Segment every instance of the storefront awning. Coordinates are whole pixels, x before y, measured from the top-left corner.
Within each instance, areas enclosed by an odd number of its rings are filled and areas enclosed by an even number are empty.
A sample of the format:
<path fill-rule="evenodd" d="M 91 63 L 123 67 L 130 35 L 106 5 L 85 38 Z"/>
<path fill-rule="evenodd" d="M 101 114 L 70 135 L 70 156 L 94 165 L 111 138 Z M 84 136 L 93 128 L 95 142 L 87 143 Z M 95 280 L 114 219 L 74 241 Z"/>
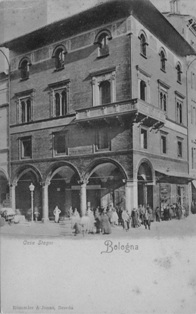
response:
<path fill-rule="evenodd" d="M 167 171 L 160 169 L 155 169 L 156 175 L 156 181 L 159 182 L 164 182 L 180 184 L 187 184 L 187 183 L 192 181 L 194 179 L 187 173 L 182 173 L 175 171 Z"/>

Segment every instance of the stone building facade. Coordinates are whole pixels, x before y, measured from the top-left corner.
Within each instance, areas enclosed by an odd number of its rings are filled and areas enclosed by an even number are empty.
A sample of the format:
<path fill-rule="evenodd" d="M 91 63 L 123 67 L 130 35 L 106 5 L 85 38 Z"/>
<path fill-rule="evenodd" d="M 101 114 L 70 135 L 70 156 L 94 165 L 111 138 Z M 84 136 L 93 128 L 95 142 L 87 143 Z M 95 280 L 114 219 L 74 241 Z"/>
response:
<path fill-rule="evenodd" d="M 25 215 L 31 206 L 29 186 L 32 182 L 35 187 L 34 194 L 34 205 L 39 208 L 41 218 L 45 221 L 52 218 L 55 205 L 59 205 L 62 215 L 66 215 L 70 207 L 76 207 L 83 216 L 88 205 L 94 208 L 112 203 L 117 207 L 125 207 L 129 212 L 140 204 L 150 204 L 153 208 L 169 203 L 179 202 L 183 205 L 188 205 L 188 184 L 191 180 L 188 169 L 188 156 L 185 63 L 186 56 L 194 54 L 194 50 L 179 34 L 150 2 L 145 0 L 125 0 L 121 1 L 109 1 L 86 11 L 52 24 L 3 44 L 10 49 L 11 77 L 10 133 L 11 137 L 11 191 L 13 208 L 19 208 Z"/>

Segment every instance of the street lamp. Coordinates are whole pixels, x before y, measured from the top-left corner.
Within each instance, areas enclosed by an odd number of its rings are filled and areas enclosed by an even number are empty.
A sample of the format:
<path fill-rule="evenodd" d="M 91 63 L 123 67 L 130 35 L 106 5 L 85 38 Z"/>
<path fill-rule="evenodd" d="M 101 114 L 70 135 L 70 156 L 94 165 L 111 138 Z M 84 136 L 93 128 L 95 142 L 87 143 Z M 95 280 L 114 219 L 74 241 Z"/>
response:
<path fill-rule="evenodd" d="M 35 187 L 32 182 L 29 187 L 31 194 L 31 211 L 32 219 L 31 217 L 32 223 L 34 219 L 33 218 L 33 205 L 34 199 L 33 194 Z"/>

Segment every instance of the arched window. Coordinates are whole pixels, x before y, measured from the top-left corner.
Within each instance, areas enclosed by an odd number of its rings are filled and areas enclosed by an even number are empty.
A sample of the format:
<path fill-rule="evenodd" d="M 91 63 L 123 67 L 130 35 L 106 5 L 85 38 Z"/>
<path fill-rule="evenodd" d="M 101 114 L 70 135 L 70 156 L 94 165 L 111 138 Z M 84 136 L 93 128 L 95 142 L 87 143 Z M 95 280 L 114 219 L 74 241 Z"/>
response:
<path fill-rule="evenodd" d="M 21 123 L 26 123 L 31 122 L 31 111 L 32 109 L 31 100 L 28 96 L 27 98 L 23 98 L 20 103 L 21 103 Z"/>
<path fill-rule="evenodd" d="M 177 82 L 181 83 L 181 82 L 182 76 L 181 78 L 182 71 L 180 63 L 178 63 L 176 67 L 177 73 Z"/>
<path fill-rule="evenodd" d="M 55 60 L 55 66 L 56 70 L 60 70 L 64 68 L 65 58 L 66 49 L 65 48 L 62 44 L 60 47 L 55 48 L 54 52 L 53 53 L 52 58 L 56 59 Z"/>
<path fill-rule="evenodd" d="M 167 110 L 167 97 L 165 93 L 164 92 L 160 92 L 160 101 L 161 109 L 166 112 Z"/>
<path fill-rule="evenodd" d="M 146 36 L 142 33 L 139 38 L 140 40 L 140 53 L 144 56 L 146 57 L 147 53 L 146 49 L 147 43 Z"/>
<path fill-rule="evenodd" d="M 61 116 L 65 116 L 66 115 L 68 111 L 67 104 L 67 93 L 64 89 L 62 92 L 62 90 L 60 91 L 56 91 L 55 94 L 55 116 L 57 117 Z"/>
<path fill-rule="evenodd" d="M 108 43 L 112 38 L 111 34 L 108 30 L 104 30 L 99 33 L 98 34 L 96 37 L 94 44 L 98 44 L 98 57 L 103 57 L 109 55 L 109 47 Z"/>
<path fill-rule="evenodd" d="M 111 86 L 109 81 L 102 81 L 99 86 L 100 92 L 100 104 L 103 105 L 109 103 L 111 103 Z"/>
<path fill-rule="evenodd" d="M 29 67 L 31 64 L 29 60 L 27 59 L 23 59 L 25 60 L 22 60 L 19 66 L 19 68 L 21 72 L 21 78 L 22 80 L 30 78 L 29 77 Z"/>
<path fill-rule="evenodd" d="M 178 102 L 177 103 L 177 122 L 180 124 L 182 124 L 182 103 Z"/>
<path fill-rule="evenodd" d="M 140 82 L 140 99 L 146 101 L 146 88 L 147 88 L 146 84 L 142 79 Z"/>
<path fill-rule="evenodd" d="M 162 49 L 161 51 L 160 54 L 160 66 L 161 70 L 165 72 L 166 70 L 166 59 L 167 61 L 165 53 Z"/>

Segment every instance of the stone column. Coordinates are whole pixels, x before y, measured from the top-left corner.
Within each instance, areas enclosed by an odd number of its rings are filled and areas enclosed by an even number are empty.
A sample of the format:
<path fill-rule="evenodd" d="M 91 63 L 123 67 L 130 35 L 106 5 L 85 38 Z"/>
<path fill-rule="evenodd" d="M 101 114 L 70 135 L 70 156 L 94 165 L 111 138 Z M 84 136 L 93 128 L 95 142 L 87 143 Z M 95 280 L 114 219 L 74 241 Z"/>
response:
<path fill-rule="evenodd" d="M 80 210 L 81 216 L 84 216 L 86 212 L 87 207 L 86 202 L 87 201 L 86 198 L 86 182 L 82 182 L 80 188 Z"/>
<path fill-rule="evenodd" d="M 44 223 L 49 221 L 49 214 L 48 199 L 48 189 L 49 183 L 47 183 L 42 186 L 42 214 L 43 214 L 42 218 L 42 222 L 44 222 Z"/>
<path fill-rule="evenodd" d="M 131 199 L 130 200 L 129 210 L 132 210 L 134 208 L 138 208 L 138 184 L 137 180 L 130 181 L 129 180 L 126 184 L 127 187 L 126 187 L 128 195 L 130 195 L 127 197 Z"/>
<path fill-rule="evenodd" d="M 12 184 L 10 187 L 10 204 L 13 210 L 15 211 L 16 209 L 16 202 L 15 189 L 17 185 L 18 184 Z"/>
<path fill-rule="evenodd" d="M 132 184 L 133 186 L 132 182 L 128 181 L 127 181 L 125 185 L 125 208 L 129 213 L 130 214 L 131 214 L 132 206 L 132 201 L 131 197 L 132 191 Z"/>

